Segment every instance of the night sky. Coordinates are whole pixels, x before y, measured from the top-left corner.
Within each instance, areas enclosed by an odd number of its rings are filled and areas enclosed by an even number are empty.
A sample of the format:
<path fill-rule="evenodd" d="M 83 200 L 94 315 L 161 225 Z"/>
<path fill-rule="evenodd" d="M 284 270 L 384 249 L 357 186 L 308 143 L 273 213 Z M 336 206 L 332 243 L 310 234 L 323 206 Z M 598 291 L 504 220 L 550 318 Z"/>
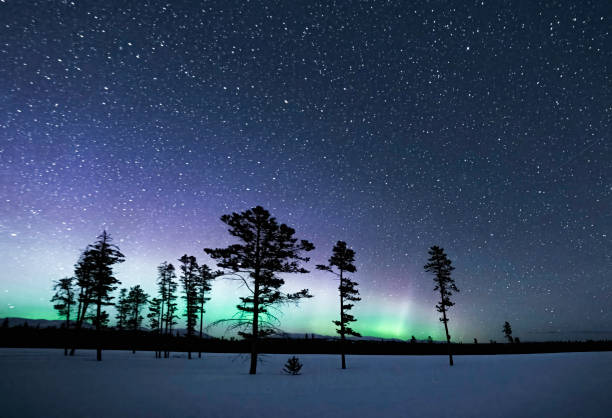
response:
<path fill-rule="evenodd" d="M 125 287 L 140 284 L 153 294 L 157 265 L 189 253 L 210 264 L 202 249 L 233 243 L 219 216 L 261 205 L 317 247 L 308 266 L 312 274 L 287 277 L 287 290 L 310 288 L 315 297 L 285 311 L 281 328 L 290 332 L 332 334 L 338 309 L 337 282 L 313 266 L 326 261 L 336 240 L 344 240 L 355 250 L 362 301 L 355 306 L 355 329 L 365 335 L 402 338 L 442 338 L 432 278 L 423 271 L 430 245 L 443 246 L 456 267 L 454 277 L 460 290 L 450 314 L 449 330 L 454 341 L 503 340 L 502 325 L 508 319 L 520 340 L 612 338 L 612 186 L 611 1 L 356 2 L 197 1 L 0 1 L 0 316 L 56 319 L 50 300 L 52 281 L 71 274 L 80 252 L 106 227 L 128 259 L 115 271 Z M 217 281 L 207 314 L 210 321 L 230 316 L 243 291 L 235 281 Z"/>

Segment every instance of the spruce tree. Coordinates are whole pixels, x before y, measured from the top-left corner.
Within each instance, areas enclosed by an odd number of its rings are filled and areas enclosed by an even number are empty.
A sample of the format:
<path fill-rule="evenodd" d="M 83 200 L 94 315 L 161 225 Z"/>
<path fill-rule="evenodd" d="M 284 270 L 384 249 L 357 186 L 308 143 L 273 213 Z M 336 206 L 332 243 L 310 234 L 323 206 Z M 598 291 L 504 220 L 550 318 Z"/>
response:
<path fill-rule="evenodd" d="M 56 302 L 53 306 L 56 311 L 58 312 L 59 316 L 65 318 L 66 323 L 65 328 L 67 333 L 70 327 L 70 316 L 75 300 L 74 282 L 76 278 L 72 277 L 66 277 L 54 282 L 53 288 L 55 292 L 50 302 Z M 64 355 L 68 356 L 68 340 L 66 343 L 64 350 Z"/>
<path fill-rule="evenodd" d="M 180 280 L 183 286 L 183 298 L 185 301 L 185 311 L 184 316 L 186 319 L 186 325 L 188 345 L 188 359 L 191 359 L 191 343 L 193 342 L 193 338 L 197 321 L 198 303 L 198 282 L 199 268 L 195 256 L 189 256 L 185 254 L 179 259 L 180 263 L 180 272 L 181 270 Z"/>
<path fill-rule="evenodd" d="M 298 358 L 294 356 L 290 357 L 292 358 L 289 358 L 283 368 L 283 371 L 288 374 L 293 375 L 299 375 L 301 370 L 303 366 L 300 362 Z"/>
<path fill-rule="evenodd" d="M 177 298 L 176 293 L 178 285 L 175 280 L 176 278 L 175 268 L 171 263 L 164 262 L 158 266 L 158 293 L 160 300 L 160 334 L 164 334 L 164 338 L 167 339 L 172 335 L 172 326 L 176 324 L 175 319 L 179 318 L 176 316 L 177 307 L 176 300 Z M 166 348 L 163 353 L 165 358 L 169 358 L 169 352 Z"/>
<path fill-rule="evenodd" d="M 147 302 L 149 297 L 138 284 L 130 289 L 127 299 L 127 303 L 129 308 L 128 313 L 128 319 L 127 323 L 128 327 L 132 332 L 134 337 L 136 337 L 140 328 L 144 318 L 141 314 Z M 135 353 L 135 349 L 133 346 L 132 353 Z"/>
<path fill-rule="evenodd" d="M 239 314 L 237 318 L 228 319 L 233 323 L 232 327 L 239 330 L 238 334 L 251 342 L 250 374 L 256 374 L 258 352 L 257 343 L 258 339 L 277 332 L 278 319 L 273 314 L 273 309 L 280 304 L 292 301 L 296 302 L 303 298 L 311 297 L 307 289 L 291 294 L 284 293 L 279 290 L 285 281 L 276 275 L 284 273 L 309 273 L 301 264 L 310 260 L 301 254 L 314 249 L 314 245 L 305 240 L 294 238 L 295 230 L 284 224 L 280 224 L 261 205 L 242 212 L 223 215 L 220 220 L 229 226 L 229 234 L 238 239 L 239 243 L 223 248 L 212 249 L 207 247 L 204 251 L 217 261 L 218 267 L 230 269 L 239 280 L 243 282 L 249 294 L 240 298 L 241 303 L 237 307 Z"/>
<path fill-rule="evenodd" d="M 339 327 L 336 331 L 340 335 L 341 341 L 341 368 L 346 370 L 345 347 L 346 334 L 359 337 L 362 336 L 348 325 L 357 320 L 347 311 L 351 310 L 354 304 L 346 302 L 355 302 L 362 299 L 358 297 L 359 292 L 356 287 L 358 283 L 349 279 L 346 274 L 356 272 L 356 268 L 354 264 L 355 258 L 355 251 L 347 247 L 346 241 L 338 241 L 332 251 L 332 255 L 328 261 L 328 265 L 316 265 L 317 269 L 330 272 L 339 278 L 340 310 L 340 319 L 332 322 Z"/>
<path fill-rule="evenodd" d="M 512 329 L 510 323 L 507 321 L 505 321 L 502 331 L 503 331 L 505 338 L 507 338 L 510 343 L 513 343 L 514 341 L 513 337 L 512 336 Z"/>
<path fill-rule="evenodd" d="M 440 291 L 440 302 L 436 305 L 436 309 L 442 314 L 440 321 L 444 323 L 449 357 L 450 366 L 453 366 L 453 359 L 451 349 L 451 337 L 448 330 L 448 320 L 447 313 L 448 309 L 454 305 L 450 298 L 454 292 L 460 292 L 451 276 L 451 272 L 454 270 L 451 261 L 444 252 L 443 248 L 436 246 L 432 246 L 428 252 L 430 256 L 427 263 L 424 267 L 425 271 L 433 274 L 435 286 L 433 291 Z"/>
<path fill-rule="evenodd" d="M 117 329 L 121 331 L 125 329 L 127 325 L 129 310 L 130 308 L 128 298 L 128 289 L 122 288 L 117 299 L 116 307 L 117 313 L 116 317 L 117 321 Z"/>
<path fill-rule="evenodd" d="M 102 340 L 101 335 L 102 329 L 108 321 L 108 314 L 103 311 L 103 307 L 113 305 L 111 293 L 115 290 L 120 281 L 113 276 L 113 266 L 124 261 L 124 256 L 116 245 L 112 244 L 112 240 L 109 234 L 105 230 L 98 238 L 98 241 L 88 247 L 86 251 L 85 258 L 89 259 L 93 268 L 92 273 L 93 284 L 92 282 L 91 302 L 96 306 L 96 312 L 94 318 L 94 323 L 97 335 L 97 360 L 102 361 Z"/>

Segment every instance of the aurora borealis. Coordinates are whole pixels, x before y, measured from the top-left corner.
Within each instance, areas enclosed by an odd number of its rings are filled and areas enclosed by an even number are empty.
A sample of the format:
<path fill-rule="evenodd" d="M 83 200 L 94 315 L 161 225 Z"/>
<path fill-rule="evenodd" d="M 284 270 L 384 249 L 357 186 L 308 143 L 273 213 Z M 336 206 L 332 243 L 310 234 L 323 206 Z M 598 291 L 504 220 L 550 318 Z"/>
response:
<path fill-rule="evenodd" d="M 355 251 L 362 300 L 353 311 L 358 320 L 353 327 L 363 335 L 404 339 L 442 336 L 432 279 L 422 271 L 430 245 L 442 245 L 453 261 L 459 293 L 448 324 L 454 341 L 502 339 L 501 325 L 507 319 L 521 340 L 612 338 L 612 231 L 610 29 L 612 5 L 609 1 L 497 2 L 326 2 L 212 1 L 208 2 L 36 1 L 2 0 L 0 10 L 0 317 L 56 318 L 50 302 L 51 281 L 70 274 L 80 252 L 106 227 L 127 259 L 116 271 L 123 287 L 139 284 L 153 294 L 157 265 L 187 253 L 211 264 L 201 249 L 233 242 L 218 217 L 260 204 L 315 245 L 308 274 L 287 277 L 287 289 L 310 288 L 315 298 L 285 309 L 281 326 L 286 332 L 332 334 L 337 312 L 337 284 L 313 266 L 325 262 L 336 240 L 345 240 Z M 217 280 L 206 316 L 214 320 L 233 315 L 240 291 L 237 281 Z"/>

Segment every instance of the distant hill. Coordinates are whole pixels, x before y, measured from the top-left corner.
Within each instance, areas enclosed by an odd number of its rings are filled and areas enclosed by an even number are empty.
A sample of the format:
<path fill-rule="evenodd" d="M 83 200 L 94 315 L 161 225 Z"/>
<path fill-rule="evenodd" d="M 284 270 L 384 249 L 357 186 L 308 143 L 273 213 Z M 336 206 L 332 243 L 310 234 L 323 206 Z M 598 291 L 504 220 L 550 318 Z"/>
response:
<path fill-rule="evenodd" d="M 22 326 L 27 322 L 28 326 L 36 328 L 37 327 L 43 328 L 52 327 L 60 328 L 65 324 L 64 320 L 31 319 L 15 317 L 8 317 L 8 327 Z M 334 340 L 339 339 L 339 336 L 332 336 L 313 333 L 293 333 L 289 332 L 275 335 L 270 338 L 304 339 L 304 338 L 313 339 Z M 358 341 L 384 341 L 403 342 L 410 341 L 394 338 L 384 338 L 372 336 L 354 337 L 351 336 L 346 339 Z M 176 328 L 171 331 L 174 335 L 178 334 L 182 336 L 186 335 L 187 330 L 184 328 Z M 216 338 L 206 333 L 203 333 L 203 338 Z M 92 324 L 84 323 L 83 328 L 92 328 Z M 424 343 L 428 340 L 417 340 L 418 343 Z M 4 322 L 5 318 L 0 318 L 0 325 Z M 75 325 L 75 321 L 71 321 L 71 326 Z M 439 344 L 442 341 L 432 341 Z M 197 331 L 195 335 L 199 335 Z"/>
<path fill-rule="evenodd" d="M 5 320 L 8 320 L 8 327 L 22 326 L 27 323 L 27 325 L 34 328 L 38 327 L 42 328 L 53 327 L 59 328 L 65 324 L 65 320 L 57 320 L 35 319 L 24 318 L 14 317 L 9 317 L 5 318 L 0 318 L 0 324 L 3 324 Z M 92 327 L 92 325 L 88 323 L 83 323 L 83 327 L 86 328 Z M 71 326 L 75 325 L 75 321 L 70 321 Z"/>
<path fill-rule="evenodd" d="M 308 333 L 281 333 L 273 337 L 276 338 L 280 338 L 301 339 L 308 338 L 332 340 L 339 339 L 339 336 L 331 336 L 318 334 Z M 385 338 L 372 336 L 368 336 L 356 337 L 351 336 L 346 339 L 352 340 L 375 341 L 385 341 L 406 342 L 406 340 L 399 339 L 395 338 Z M 426 341 L 420 340 L 416 340 L 419 342 L 424 342 Z"/>
<path fill-rule="evenodd" d="M 173 328 L 172 330 L 172 334 L 175 335 L 178 333 L 181 336 L 183 336 L 187 334 L 187 329 L 185 328 Z M 203 338 L 216 338 L 204 332 L 203 333 Z M 196 330 L 195 335 L 198 336 L 199 336 L 199 330 Z"/>

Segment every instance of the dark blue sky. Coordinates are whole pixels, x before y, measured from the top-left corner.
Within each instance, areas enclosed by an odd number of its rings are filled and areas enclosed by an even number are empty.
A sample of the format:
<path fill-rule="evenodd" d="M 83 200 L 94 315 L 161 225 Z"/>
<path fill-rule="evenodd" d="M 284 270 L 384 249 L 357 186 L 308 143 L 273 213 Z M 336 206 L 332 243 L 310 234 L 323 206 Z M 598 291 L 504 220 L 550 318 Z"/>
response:
<path fill-rule="evenodd" d="M 0 316 L 50 316 L 49 281 L 69 272 L 80 250 L 107 227 L 128 257 L 121 280 L 126 284 L 141 283 L 152 292 L 156 265 L 189 252 L 206 261 L 201 248 L 230 242 L 218 216 L 261 204 L 317 246 L 313 262 L 324 262 L 335 240 L 346 240 L 357 252 L 365 332 L 401 336 L 438 332 L 432 281 L 422 270 L 429 245 L 442 245 L 454 261 L 460 294 L 451 314 L 451 334 L 460 338 L 501 338 L 501 324 L 508 319 L 522 339 L 612 337 L 612 217 L 612 148 L 610 141 L 612 48 L 609 35 L 612 3 L 608 1 L 440 2 L 235 2 L 1 1 L 0 5 L 0 255 L 2 259 Z M 316 321 L 291 313 L 284 322 L 287 329 L 326 333 L 335 313 L 334 284 L 319 272 L 305 279 L 315 295 L 303 314 L 330 312 Z"/>

